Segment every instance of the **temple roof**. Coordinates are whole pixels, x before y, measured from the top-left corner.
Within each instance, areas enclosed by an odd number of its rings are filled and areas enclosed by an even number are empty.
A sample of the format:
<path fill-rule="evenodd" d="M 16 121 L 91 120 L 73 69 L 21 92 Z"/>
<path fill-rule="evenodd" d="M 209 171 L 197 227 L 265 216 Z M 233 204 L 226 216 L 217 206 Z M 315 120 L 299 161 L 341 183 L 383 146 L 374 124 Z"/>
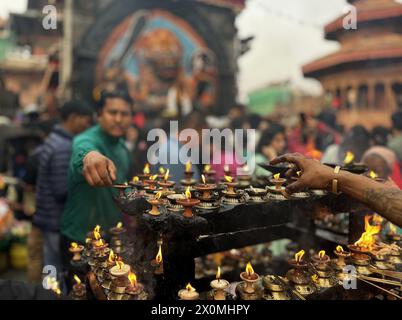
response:
<path fill-rule="evenodd" d="M 356 6 L 357 10 L 357 19 L 358 23 L 365 23 L 376 22 L 380 21 L 383 23 L 387 20 L 402 18 L 402 4 L 398 3 L 394 0 L 384 1 L 386 0 L 380 1 L 376 0 L 368 1 L 355 0 L 353 1 L 349 1 L 351 4 Z M 345 30 L 343 26 L 343 20 L 347 14 L 344 14 L 328 24 L 324 27 L 325 35 L 326 39 L 331 40 L 336 40 L 339 32 L 347 32 L 350 30 Z"/>

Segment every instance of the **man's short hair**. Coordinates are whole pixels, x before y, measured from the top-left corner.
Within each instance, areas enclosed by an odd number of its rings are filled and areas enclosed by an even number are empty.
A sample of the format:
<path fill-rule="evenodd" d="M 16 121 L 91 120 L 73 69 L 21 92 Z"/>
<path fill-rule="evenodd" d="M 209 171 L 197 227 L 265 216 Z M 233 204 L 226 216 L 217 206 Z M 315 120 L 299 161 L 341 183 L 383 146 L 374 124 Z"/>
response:
<path fill-rule="evenodd" d="M 397 130 L 402 131 L 402 111 L 398 111 L 394 113 L 393 113 L 391 118 L 392 122 L 392 127 Z"/>
<path fill-rule="evenodd" d="M 83 101 L 74 99 L 67 102 L 61 107 L 60 112 L 61 117 L 62 121 L 66 121 L 70 115 L 74 114 L 82 116 L 92 116 L 94 111 L 92 107 L 90 105 Z"/>
<path fill-rule="evenodd" d="M 119 98 L 125 101 L 131 106 L 133 102 L 133 101 L 127 92 L 123 91 L 102 91 L 100 100 L 99 101 L 97 108 L 98 113 L 103 109 L 106 103 L 107 99 Z"/>

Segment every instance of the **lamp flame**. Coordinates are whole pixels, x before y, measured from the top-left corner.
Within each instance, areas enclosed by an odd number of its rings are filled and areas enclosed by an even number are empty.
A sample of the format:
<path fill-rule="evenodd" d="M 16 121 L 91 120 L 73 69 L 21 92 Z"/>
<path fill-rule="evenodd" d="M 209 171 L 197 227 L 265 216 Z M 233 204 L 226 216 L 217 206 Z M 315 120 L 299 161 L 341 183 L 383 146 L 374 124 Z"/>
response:
<path fill-rule="evenodd" d="M 374 235 L 379 233 L 381 231 L 381 227 L 380 225 L 374 226 L 370 225 L 370 215 L 366 215 L 368 216 L 365 216 L 365 232 L 363 232 L 359 240 L 355 242 L 355 245 L 361 248 L 366 248 L 364 249 L 372 250 L 375 243 L 375 240 Z"/>
<path fill-rule="evenodd" d="M 204 167 L 204 172 L 209 172 L 211 168 L 212 167 L 208 164 L 207 163 Z"/>
<path fill-rule="evenodd" d="M 246 272 L 248 276 L 250 276 L 254 274 L 254 270 L 250 262 L 248 262 L 246 266 Z"/>
<path fill-rule="evenodd" d="M 159 176 L 157 175 L 152 175 L 150 178 L 150 180 L 155 181 L 153 180 L 157 180 L 155 179 Z"/>
<path fill-rule="evenodd" d="M 114 261 L 116 262 L 116 267 L 117 265 L 119 269 L 122 270 L 124 266 L 124 262 L 119 260 Z"/>
<path fill-rule="evenodd" d="M 352 161 L 353 161 L 355 157 L 353 153 L 350 151 L 349 150 L 346 154 L 345 158 L 344 159 L 344 164 L 346 165 L 352 163 Z"/>
<path fill-rule="evenodd" d="M 74 249 L 78 248 L 78 244 L 76 242 L 72 242 L 71 244 L 71 248 Z"/>
<path fill-rule="evenodd" d="M 169 170 L 168 168 L 164 176 L 164 181 L 166 182 L 168 180 L 169 176 Z"/>
<path fill-rule="evenodd" d="M 164 173 L 165 175 L 165 169 L 163 167 L 159 167 L 159 173 L 163 175 Z"/>
<path fill-rule="evenodd" d="M 378 176 L 374 171 L 370 171 L 369 176 L 370 178 L 374 179 L 378 178 Z"/>
<path fill-rule="evenodd" d="M 155 259 L 158 264 L 160 264 L 161 263 L 163 259 L 162 258 L 162 250 L 161 245 L 159 245 L 159 249 L 157 255 L 156 254 L 156 259 Z"/>
<path fill-rule="evenodd" d="M 117 230 L 118 229 L 122 228 L 123 225 L 122 222 L 118 222 L 116 226 Z"/>
<path fill-rule="evenodd" d="M 185 166 L 185 170 L 186 172 L 190 172 L 191 170 L 192 165 L 191 161 L 188 161 Z"/>
<path fill-rule="evenodd" d="M 280 173 L 278 173 L 274 175 L 274 179 L 277 180 L 280 178 Z"/>
<path fill-rule="evenodd" d="M 302 172 L 303 171 L 297 171 L 296 173 L 298 177 L 300 177 Z"/>
<path fill-rule="evenodd" d="M 218 268 L 216 276 L 216 280 L 217 278 L 219 280 L 221 277 L 221 269 L 219 265 Z"/>
<path fill-rule="evenodd" d="M 228 182 L 231 183 L 233 180 L 234 179 L 230 176 L 224 175 L 224 179 Z"/>
<path fill-rule="evenodd" d="M 191 196 L 190 187 L 187 187 L 185 193 L 186 200 L 187 199 L 191 199 Z"/>
<path fill-rule="evenodd" d="M 133 184 L 134 183 L 138 183 L 139 181 L 139 177 L 138 176 L 134 176 L 132 179 Z"/>
<path fill-rule="evenodd" d="M 377 225 L 382 223 L 383 222 L 383 218 L 379 215 L 378 214 L 374 214 L 373 217 L 373 223 Z"/>
<path fill-rule="evenodd" d="M 161 190 L 160 192 L 159 190 L 155 195 L 155 199 L 157 200 L 161 198 L 162 194 Z"/>
<path fill-rule="evenodd" d="M 319 251 L 318 255 L 320 259 L 323 259 L 325 255 L 325 250 L 320 250 L 322 251 Z"/>
<path fill-rule="evenodd" d="M 108 259 L 110 263 L 111 262 L 114 262 L 116 260 L 116 256 L 113 251 L 114 250 L 110 250 Z"/>
<path fill-rule="evenodd" d="M 150 172 L 150 166 L 147 162 L 144 167 L 143 172 L 145 174 L 149 174 Z"/>
<path fill-rule="evenodd" d="M 336 252 L 341 253 L 345 252 L 344 251 L 342 246 L 340 245 L 339 244 L 336 248 Z"/>
<path fill-rule="evenodd" d="M 204 175 L 202 173 L 201 178 L 203 183 L 206 184 L 206 180 Z"/>
<path fill-rule="evenodd" d="M 128 280 L 129 278 L 130 283 L 132 286 L 136 286 L 137 284 L 137 278 L 136 274 L 130 271 L 128 275 Z"/>
<path fill-rule="evenodd" d="M 295 254 L 295 261 L 297 262 L 301 262 L 304 255 L 305 255 L 305 251 L 303 250 L 301 250 Z"/>
<path fill-rule="evenodd" d="M 74 275 L 74 280 L 75 280 L 77 285 L 81 284 L 81 282 L 80 278 L 76 275 Z"/>
<path fill-rule="evenodd" d="M 190 292 L 192 292 L 196 291 L 196 289 L 192 287 L 190 283 L 189 282 L 186 286 L 186 290 Z"/>

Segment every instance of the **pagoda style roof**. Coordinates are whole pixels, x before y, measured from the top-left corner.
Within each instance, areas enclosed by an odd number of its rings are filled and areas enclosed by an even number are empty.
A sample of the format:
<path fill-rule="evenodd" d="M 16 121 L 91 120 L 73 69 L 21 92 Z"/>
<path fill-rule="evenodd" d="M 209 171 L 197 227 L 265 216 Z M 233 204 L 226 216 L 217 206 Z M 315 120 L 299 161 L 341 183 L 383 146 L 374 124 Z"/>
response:
<path fill-rule="evenodd" d="M 365 3 L 359 6 L 359 1 L 348 1 L 352 4 L 357 6 L 357 19 L 358 23 L 366 23 L 382 21 L 383 23 L 388 20 L 395 19 L 402 19 L 402 5 L 394 1 L 386 2 Z M 343 28 L 343 21 L 347 14 L 345 14 L 326 25 L 324 29 L 326 39 L 331 40 L 336 40 L 339 32 L 345 32 L 350 31 Z"/>

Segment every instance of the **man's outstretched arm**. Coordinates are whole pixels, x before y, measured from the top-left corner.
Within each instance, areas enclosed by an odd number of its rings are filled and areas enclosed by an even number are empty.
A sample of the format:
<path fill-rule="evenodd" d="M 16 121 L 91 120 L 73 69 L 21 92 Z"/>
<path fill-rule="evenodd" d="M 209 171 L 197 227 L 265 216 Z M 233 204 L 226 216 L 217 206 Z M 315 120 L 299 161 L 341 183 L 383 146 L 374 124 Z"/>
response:
<path fill-rule="evenodd" d="M 288 171 L 287 175 L 292 175 L 297 171 L 302 170 L 300 178 L 295 182 L 287 186 L 286 193 L 293 193 L 306 188 L 313 188 L 330 189 L 333 179 L 338 179 L 338 190 L 343 192 L 367 205 L 368 207 L 396 225 L 402 228 L 402 191 L 394 187 L 377 182 L 367 177 L 350 173 L 341 170 L 337 175 L 332 168 L 324 165 L 315 160 L 310 159 L 298 154 L 287 154 L 271 161 L 271 164 L 275 164 L 287 162 L 296 166 Z"/>

